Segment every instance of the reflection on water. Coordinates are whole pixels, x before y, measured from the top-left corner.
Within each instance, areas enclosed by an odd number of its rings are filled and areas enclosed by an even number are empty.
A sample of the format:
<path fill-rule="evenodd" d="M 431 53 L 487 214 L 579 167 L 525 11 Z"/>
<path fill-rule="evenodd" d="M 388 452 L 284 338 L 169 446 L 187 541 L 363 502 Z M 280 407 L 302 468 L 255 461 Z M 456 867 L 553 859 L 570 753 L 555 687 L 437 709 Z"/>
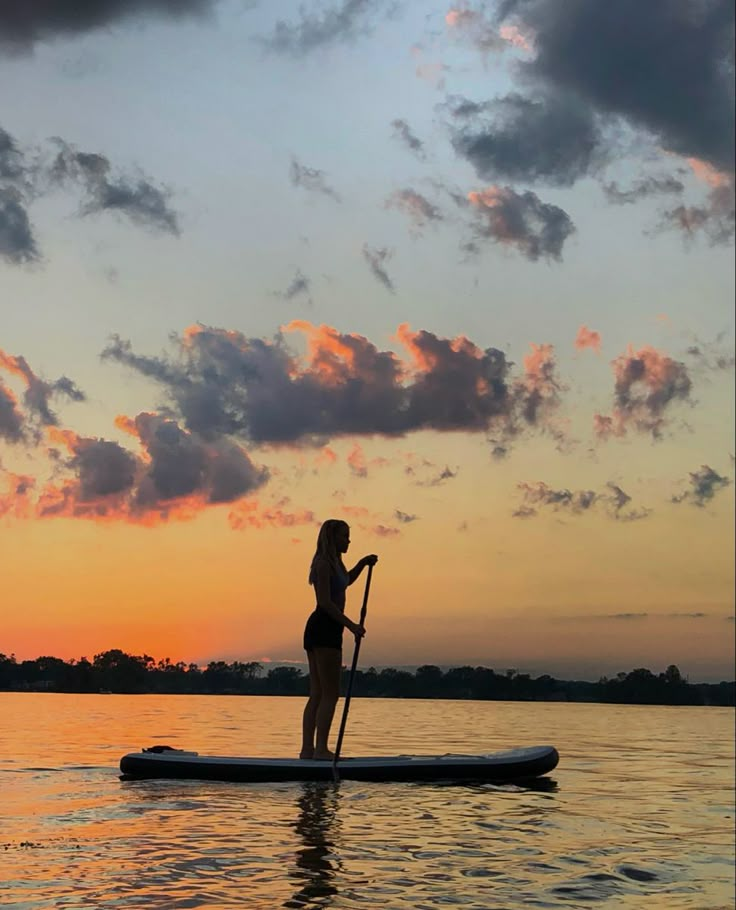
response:
<path fill-rule="evenodd" d="M 338 806 L 340 795 L 340 786 L 329 782 L 309 782 L 300 785 L 301 791 L 297 800 L 298 816 L 293 827 L 304 844 L 296 850 L 295 869 L 289 871 L 296 881 L 298 889 L 283 905 L 290 908 L 306 908 L 316 904 L 322 907 L 329 906 L 331 898 L 337 894 L 336 878 L 341 866 L 334 849 L 339 832 Z"/>
<path fill-rule="evenodd" d="M 0 694 L 0 789 L 3 811 L 0 851 L 3 910 L 180 910 L 191 908 L 291 908 L 356 910 L 370 905 L 399 910 L 558 908 L 616 910 L 732 910 L 734 889 L 734 771 L 733 712 L 727 709 L 356 700 L 346 743 L 348 754 L 490 751 L 518 745 L 553 742 L 562 756 L 553 776 L 528 785 L 319 783 L 242 785 L 224 782 L 119 781 L 117 763 L 123 753 L 157 741 L 217 754 L 292 755 L 302 706 L 301 699 L 80 696 Z"/>

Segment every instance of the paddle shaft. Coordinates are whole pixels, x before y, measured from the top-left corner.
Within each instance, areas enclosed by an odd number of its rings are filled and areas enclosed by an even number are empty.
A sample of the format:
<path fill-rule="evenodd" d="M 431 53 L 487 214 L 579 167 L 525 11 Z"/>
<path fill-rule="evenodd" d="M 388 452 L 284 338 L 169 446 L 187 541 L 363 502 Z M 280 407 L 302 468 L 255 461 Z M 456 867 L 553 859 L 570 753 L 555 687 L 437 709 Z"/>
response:
<path fill-rule="evenodd" d="M 362 636 L 356 638 L 351 669 L 347 689 L 338 737 L 334 755 L 333 770 L 334 776 L 337 781 L 337 764 L 339 760 L 350 704 L 352 688 L 358 661 Z M 373 568 L 373 565 L 369 565 L 362 607 L 360 613 L 359 624 L 364 627 Z"/>

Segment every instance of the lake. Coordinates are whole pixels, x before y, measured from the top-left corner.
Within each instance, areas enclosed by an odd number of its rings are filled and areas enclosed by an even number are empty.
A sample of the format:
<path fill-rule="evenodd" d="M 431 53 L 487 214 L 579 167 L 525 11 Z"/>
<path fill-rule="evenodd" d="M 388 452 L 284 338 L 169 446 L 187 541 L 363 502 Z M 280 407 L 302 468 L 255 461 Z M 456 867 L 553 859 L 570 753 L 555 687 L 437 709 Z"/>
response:
<path fill-rule="evenodd" d="M 156 743 L 225 755 L 292 756 L 298 752 L 302 699 L 271 697 L 0 693 L 0 780 L 2 807 L 0 902 L 5 910 L 116 908 L 350 908 L 384 907 L 399 910 L 550 908 L 734 908 L 734 709 L 722 708 L 420 700 L 352 699 L 343 753 L 347 755 L 497 751 L 515 746 L 552 743 L 560 751 L 560 764 L 539 789 L 481 784 L 239 784 L 185 781 L 120 781 L 119 756 Z"/>

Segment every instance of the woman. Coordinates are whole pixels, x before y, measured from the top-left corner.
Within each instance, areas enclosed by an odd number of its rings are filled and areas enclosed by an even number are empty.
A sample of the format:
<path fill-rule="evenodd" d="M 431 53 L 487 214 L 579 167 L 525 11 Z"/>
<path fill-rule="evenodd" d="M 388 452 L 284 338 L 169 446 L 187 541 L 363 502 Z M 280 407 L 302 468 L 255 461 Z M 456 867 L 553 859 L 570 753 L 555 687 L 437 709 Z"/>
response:
<path fill-rule="evenodd" d="M 342 638 L 345 627 L 358 639 L 365 634 L 365 629 L 345 616 L 345 592 L 348 586 L 354 583 L 365 567 L 375 565 L 378 556 L 366 555 L 351 569 L 347 570 L 341 557 L 350 546 L 350 529 L 346 522 L 329 518 L 320 528 L 316 550 L 310 567 L 309 582 L 315 588 L 316 608 L 308 618 L 304 633 L 304 645 L 309 663 L 310 695 L 303 714 L 303 740 L 300 759 L 332 760 L 335 756 L 328 748 L 328 737 L 338 698 L 342 661 Z"/>

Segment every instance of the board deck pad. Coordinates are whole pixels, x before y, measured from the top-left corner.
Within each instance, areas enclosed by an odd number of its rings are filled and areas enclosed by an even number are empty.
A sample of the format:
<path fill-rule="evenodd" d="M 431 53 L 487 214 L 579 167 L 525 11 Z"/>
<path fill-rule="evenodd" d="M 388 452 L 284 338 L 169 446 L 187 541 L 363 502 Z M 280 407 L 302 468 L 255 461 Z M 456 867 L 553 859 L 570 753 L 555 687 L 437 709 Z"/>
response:
<path fill-rule="evenodd" d="M 479 780 L 498 782 L 533 778 L 547 773 L 557 767 L 559 756 L 554 746 L 531 746 L 493 753 L 473 755 L 463 754 L 379 756 L 340 758 L 337 768 L 339 779 L 364 781 Z M 266 782 L 334 780 L 333 762 L 301 759 L 211 756 L 164 746 L 155 746 L 121 757 L 120 769 L 125 779 L 169 778 L 250 782 Z"/>

